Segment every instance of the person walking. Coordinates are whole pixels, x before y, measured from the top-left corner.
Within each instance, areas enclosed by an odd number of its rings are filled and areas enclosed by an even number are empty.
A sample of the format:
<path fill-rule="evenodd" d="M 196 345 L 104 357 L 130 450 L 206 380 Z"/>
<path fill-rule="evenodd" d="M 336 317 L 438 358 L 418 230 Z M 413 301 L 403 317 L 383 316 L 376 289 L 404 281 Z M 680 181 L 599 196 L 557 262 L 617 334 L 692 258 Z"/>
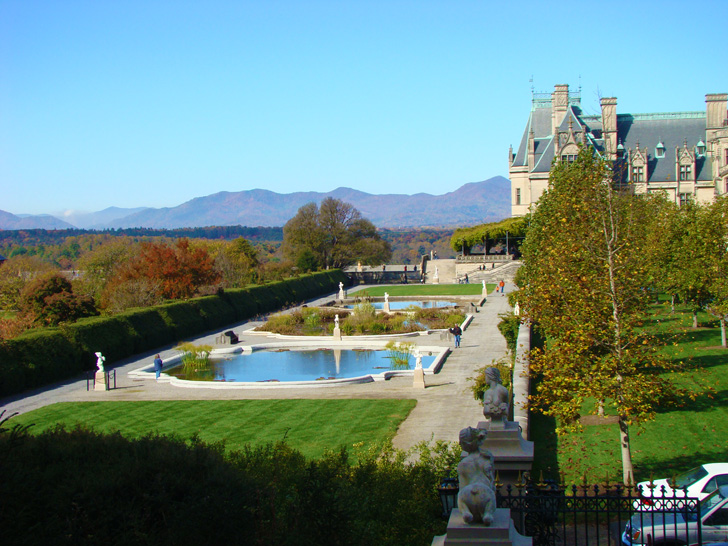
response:
<path fill-rule="evenodd" d="M 499 287 L 501 295 L 504 296 L 504 288 L 505 284 L 503 280 L 501 280 L 499 284 Z"/>
<path fill-rule="evenodd" d="M 160 375 L 163 367 L 163 362 L 159 354 L 157 354 L 154 359 L 154 368 L 156 377 L 156 381 L 160 379 Z"/>
<path fill-rule="evenodd" d="M 455 342 L 455 348 L 459 348 L 460 347 L 462 331 L 459 325 L 455 325 L 455 326 L 449 329 L 450 333 L 454 336 Z"/>

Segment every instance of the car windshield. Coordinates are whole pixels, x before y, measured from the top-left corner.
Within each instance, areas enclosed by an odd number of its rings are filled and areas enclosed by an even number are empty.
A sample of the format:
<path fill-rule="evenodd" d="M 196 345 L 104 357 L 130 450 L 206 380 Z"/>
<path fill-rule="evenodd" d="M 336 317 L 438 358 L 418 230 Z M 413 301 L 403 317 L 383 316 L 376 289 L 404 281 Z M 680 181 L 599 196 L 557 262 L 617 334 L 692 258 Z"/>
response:
<path fill-rule="evenodd" d="M 694 468 L 680 475 L 676 476 L 674 482 L 676 488 L 684 489 L 690 486 L 704 477 L 708 475 L 708 473 L 703 466 L 699 466 L 701 467 Z"/>
<path fill-rule="evenodd" d="M 701 518 L 705 516 L 709 512 L 718 504 L 724 502 L 728 493 L 728 487 L 720 487 L 700 502 L 700 508 Z"/>

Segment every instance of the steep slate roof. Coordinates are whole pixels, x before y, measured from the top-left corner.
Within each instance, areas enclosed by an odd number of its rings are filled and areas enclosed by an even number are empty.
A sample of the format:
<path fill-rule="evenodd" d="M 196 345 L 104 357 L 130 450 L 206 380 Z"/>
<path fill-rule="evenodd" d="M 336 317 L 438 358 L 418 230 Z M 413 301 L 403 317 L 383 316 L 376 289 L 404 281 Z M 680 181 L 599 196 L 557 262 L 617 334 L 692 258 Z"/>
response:
<path fill-rule="evenodd" d="M 648 153 L 648 171 L 649 181 L 675 181 L 676 171 L 675 147 L 683 148 L 686 140 L 688 149 L 694 152 L 697 143 L 706 139 L 706 123 L 705 112 L 680 112 L 657 114 L 617 114 L 617 141 L 627 150 L 636 150 L 637 144 Z M 513 162 L 514 167 L 527 166 L 528 162 L 527 154 L 529 133 L 533 129 L 535 149 L 534 166 L 532 172 L 549 172 L 554 158 L 555 146 L 551 123 L 552 108 L 550 101 L 534 100 L 528 122 Z M 586 129 L 588 142 L 600 153 L 604 151 L 603 130 L 601 116 L 582 116 L 578 104 L 571 101 L 559 126 L 560 132 L 568 132 L 570 120 L 574 134 Z M 696 160 L 696 181 L 711 181 L 712 172 L 709 158 L 698 156 Z M 665 156 L 657 159 L 655 149 L 660 141 L 665 147 Z"/>
<path fill-rule="evenodd" d="M 683 149 L 686 140 L 688 149 L 694 152 L 699 141 L 705 142 L 706 134 L 706 120 L 704 112 L 690 112 L 686 113 L 650 114 L 617 114 L 618 138 L 626 149 L 635 150 L 639 142 L 640 149 L 646 149 L 648 156 L 648 164 L 649 181 L 675 181 L 676 171 L 676 160 L 675 151 L 676 147 Z M 712 180 L 712 171 L 710 161 L 707 157 L 696 157 L 696 180 L 708 181 Z M 655 149 L 660 141 L 665 147 L 665 158 L 657 158 Z"/>

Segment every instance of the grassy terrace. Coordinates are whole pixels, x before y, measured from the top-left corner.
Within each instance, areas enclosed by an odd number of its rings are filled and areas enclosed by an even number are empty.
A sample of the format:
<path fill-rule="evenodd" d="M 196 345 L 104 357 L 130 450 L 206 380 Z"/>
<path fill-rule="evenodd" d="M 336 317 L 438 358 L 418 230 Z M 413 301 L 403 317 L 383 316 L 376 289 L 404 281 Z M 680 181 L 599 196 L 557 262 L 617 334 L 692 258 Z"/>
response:
<path fill-rule="evenodd" d="M 360 453 L 391 439 L 399 425 L 415 406 L 415 400 L 318 400 L 298 399 L 294 400 L 231 400 L 100 402 L 58 403 L 14 417 L 11 422 L 18 424 L 33 424 L 31 432 L 38 433 L 61 424 L 70 429 L 83 425 L 100 432 L 120 431 L 124 436 L 137 437 L 157 433 L 188 439 L 197 436 L 206 443 L 224 442 L 226 450 L 239 450 L 246 443 L 256 446 L 285 439 L 290 446 L 310 458 L 320 457 L 327 449 L 335 450 L 345 445 L 353 459 Z"/>
<path fill-rule="evenodd" d="M 717 321 L 707 314 L 700 314 L 698 330 L 691 329 L 691 316 L 688 309 L 678 307 L 676 314 L 671 314 L 669 305 L 654 306 L 651 321 L 646 325 L 669 343 L 663 352 L 671 358 L 685 362 L 694 367 L 676 378 L 681 384 L 698 394 L 695 401 L 687 400 L 682 407 L 661 409 L 653 420 L 641 427 L 633 425 L 630 429 L 635 477 L 638 481 L 671 476 L 703 463 L 728 461 L 728 351 L 720 346 L 720 332 Z M 621 481 L 621 458 L 618 440 L 618 428 L 613 419 L 588 418 L 584 420 L 583 434 L 573 434 L 557 439 L 553 433 L 554 421 L 538 415 L 531 424 L 536 446 L 538 469 L 555 478 L 555 468 L 564 474 L 567 482 L 581 482 L 586 474 L 588 483 L 602 482 L 607 478 Z"/>

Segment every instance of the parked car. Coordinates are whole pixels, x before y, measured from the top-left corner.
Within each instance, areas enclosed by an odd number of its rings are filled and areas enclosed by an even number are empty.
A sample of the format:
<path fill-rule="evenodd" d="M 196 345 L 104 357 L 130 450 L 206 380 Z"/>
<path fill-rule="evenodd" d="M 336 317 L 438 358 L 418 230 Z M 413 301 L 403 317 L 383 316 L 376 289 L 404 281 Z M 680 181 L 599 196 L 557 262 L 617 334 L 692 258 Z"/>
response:
<path fill-rule="evenodd" d="M 700 513 L 695 509 L 686 508 L 682 511 L 638 511 L 633 514 L 622 535 L 622 543 L 626 546 L 644 545 L 665 546 L 672 546 L 699 543 L 698 536 L 702 534 L 702 543 L 707 544 L 715 542 L 728 540 L 728 485 L 720 487 L 700 501 Z"/>
<path fill-rule="evenodd" d="M 654 480 L 651 485 L 650 482 L 640 482 L 637 487 L 640 492 L 640 500 L 635 502 L 634 509 L 639 510 L 651 510 L 657 508 L 671 508 L 672 504 L 668 502 L 660 502 L 659 497 L 670 498 L 683 497 L 696 498 L 701 500 L 721 486 L 728 485 L 728 463 L 709 463 L 692 469 L 674 478 L 674 489 L 672 485 L 672 480 L 666 479 Z"/>

